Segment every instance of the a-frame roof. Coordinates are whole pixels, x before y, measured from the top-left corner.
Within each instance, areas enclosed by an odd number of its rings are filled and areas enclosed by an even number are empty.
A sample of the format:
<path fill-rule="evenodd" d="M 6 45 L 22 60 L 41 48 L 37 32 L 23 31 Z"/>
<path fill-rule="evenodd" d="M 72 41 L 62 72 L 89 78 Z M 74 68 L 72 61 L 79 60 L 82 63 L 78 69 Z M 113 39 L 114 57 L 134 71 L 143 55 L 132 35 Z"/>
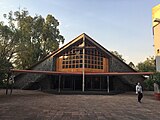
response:
<path fill-rule="evenodd" d="M 69 47 L 73 44 L 80 40 L 85 39 L 86 41 L 86 39 L 90 41 L 92 43 L 97 47 L 103 51 L 104 52 L 108 54 L 106 55 L 113 56 L 113 54 L 111 53 L 106 49 L 94 40 L 86 34 L 84 33 L 83 33 L 77 37 L 69 42 L 65 45 L 53 52 L 42 59 L 35 64 L 28 69 L 30 69 L 34 67 L 45 60 L 51 57 L 53 57 L 58 54 L 60 53 Z"/>
<path fill-rule="evenodd" d="M 105 48 L 101 45 L 86 34 L 84 33 L 83 33 L 77 37 L 69 42 L 67 44 L 53 52 L 42 59 L 35 64 L 29 68 L 27 69 L 32 69 L 33 68 L 42 62 L 51 57 L 53 57 L 62 52 L 73 44 L 77 42 L 78 41 L 83 39 L 88 40 L 92 43 L 97 47 L 100 49 L 109 56 L 111 57 L 111 56 L 117 59 L 123 63 L 123 64 L 127 66 L 134 71 L 136 72 L 138 71 L 136 71 L 124 62 L 121 60 L 116 56 L 110 52 Z"/>

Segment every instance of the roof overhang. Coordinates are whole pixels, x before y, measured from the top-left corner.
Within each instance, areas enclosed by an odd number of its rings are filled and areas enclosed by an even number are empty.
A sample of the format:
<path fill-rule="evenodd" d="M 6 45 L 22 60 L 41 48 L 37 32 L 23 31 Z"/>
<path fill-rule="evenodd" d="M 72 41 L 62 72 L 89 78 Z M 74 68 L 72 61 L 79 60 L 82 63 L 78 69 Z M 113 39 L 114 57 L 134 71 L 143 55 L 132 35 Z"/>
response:
<path fill-rule="evenodd" d="M 21 70 L 11 69 L 11 72 L 16 73 L 28 73 L 41 74 L 56 75 L 81 75 L 84 73 L 80 72 L 62 72 L 50 71 L 46 71 L 32 70 Z M 152 72 L 102 72 L 104 73 L 94 72 L 95 73 L 91 72 L 85 72 L 85 75 L 100 75 L 113 76 L 128 75 L 151 75 L 154 73 Z"/>

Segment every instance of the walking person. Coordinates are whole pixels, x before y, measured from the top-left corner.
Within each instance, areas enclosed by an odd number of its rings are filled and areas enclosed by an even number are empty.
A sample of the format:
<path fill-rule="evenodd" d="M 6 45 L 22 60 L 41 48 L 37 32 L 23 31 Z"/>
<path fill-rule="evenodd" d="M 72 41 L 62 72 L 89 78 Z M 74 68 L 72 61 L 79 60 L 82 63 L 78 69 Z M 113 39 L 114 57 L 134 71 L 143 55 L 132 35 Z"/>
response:
<path fill-rule="evenodd" d="M 4 81 L 6 89 L 6 96 L 8 93 L 9 85 L 9 81 L 11 76 L 11 72 L 8 72 L 7 77 L 8 78 Z"/>
<path fill-rule="evenodd" d="M 141 99 L 143 98 L 142 87 L 138 81 L 138 84 L 136 86 L 136 94 L 138 94 L 138 102 L 141 103 Z"/>
<path fill-rule="evenodd" d="M 8 89 L 10 89 L 10 96 L 12 93 L 14 81 L 14 75 L 11 75 L 11 73 L 8 73 L 8 75 L 6 83 L 6 96 L 8 93 Z"/>
<path fill-rule="evenodd" d="M 10 94 L 11 95 L 13 90 L 14 80 L 14 75 L 11 75 L 9 82 Z"/>

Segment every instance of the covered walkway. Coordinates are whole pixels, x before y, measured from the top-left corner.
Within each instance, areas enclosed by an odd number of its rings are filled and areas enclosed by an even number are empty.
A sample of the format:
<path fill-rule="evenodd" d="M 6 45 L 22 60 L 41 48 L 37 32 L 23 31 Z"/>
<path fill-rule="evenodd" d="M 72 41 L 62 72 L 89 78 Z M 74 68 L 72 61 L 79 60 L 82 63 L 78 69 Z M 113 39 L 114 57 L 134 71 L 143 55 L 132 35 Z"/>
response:
<path fill-rule="evenodd" d="M 49 71 L 25 70 L 18 70 L 12 69 L 11 72 L 16 73 L 23 73 L 45 74 L 50 76 L 50 81 L 49 81 L 51 84 L 50 88 L 53 89 L 58 90 L 59 93 L 63 91 L 74 91 L 81 92 L 79 91 L 85 92 L 82 90 L 89 91 L 101 91 L 109 94 L 114 88 L 113 83 L 113 76 L 117 76 L 134 75 L 150 75 L 154 73 L 152 72 L 107 72 L 101 73 L 95 72 L 97 73 L 90 72 L 92 73 L 86 72 L 84 74 L 85 78 L 83 84 L 82 78 L 83 72 L 61 72 Z M 84 89 L 81 88 L 85 87 L 84 88 Z"/>

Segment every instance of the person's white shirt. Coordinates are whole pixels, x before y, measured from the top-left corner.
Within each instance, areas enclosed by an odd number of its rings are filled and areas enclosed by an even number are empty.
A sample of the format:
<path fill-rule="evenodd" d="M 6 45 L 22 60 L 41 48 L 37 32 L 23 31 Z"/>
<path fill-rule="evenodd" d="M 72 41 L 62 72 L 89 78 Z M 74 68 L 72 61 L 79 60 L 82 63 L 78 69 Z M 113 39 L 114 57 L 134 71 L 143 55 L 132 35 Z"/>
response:
<path fill-rule="evenodd" d="M 142 87 L 139 82 L 136 86 L 136 94 L 138 94 L 138 92 L 142 93 Z"/>

